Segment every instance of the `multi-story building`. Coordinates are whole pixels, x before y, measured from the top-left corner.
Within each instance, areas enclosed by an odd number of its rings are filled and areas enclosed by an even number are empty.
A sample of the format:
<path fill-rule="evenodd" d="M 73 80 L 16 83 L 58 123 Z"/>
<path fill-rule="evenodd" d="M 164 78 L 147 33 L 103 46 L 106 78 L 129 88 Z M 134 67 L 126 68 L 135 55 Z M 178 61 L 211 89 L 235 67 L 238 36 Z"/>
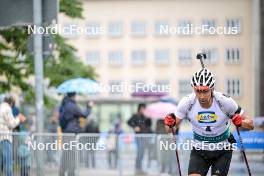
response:
<path fill-rule="evenodd" d="M 59 22 L 63 27 L 81 28 L 87 30 L 85 31 L 76 31 L 67 36 L 70 43 L 74 45 L 78 50 L 78 54 L 85 64 L 94 66 L 99 76 L 98 81 L 103 85 L 113 85 L 142 83 L 146 84 L 169 85 L 171 89 L 169 95 L 178 99 L 192 91 L 189 81 L 193 73 L 201 67 L 199 61 L 195 59 L 198 52 L 203 52 L 207 53 L 206 65 L 215 75 L 217 80 L 216 89 L 230 95 L 244 107 L 250 114 L 254 115 L 255 111 L 255 101 L 257 95 L 255 91 L 255 76 L 254 67 L 255 59 L 252 53 L 252 46 L 254 25 L 252 25 L 252 21 L 254 9 L 253 1 L 249 0 L 145 0 L 138 1 L 128 0 L 114 1 L 116 0 L 85 0 L 84 5 L 83 20 L 78 20 L 70 19 L 60 14 Z M 127 91 L 123 92 L 114 91 L 110 92 L 104 91 L 98 95 L 101 99 L 131 100 L 131 92 Z M 201 28 L 208 31 L 201 33 Z M 80 35 L 81 32 L 86 33 Z"/>

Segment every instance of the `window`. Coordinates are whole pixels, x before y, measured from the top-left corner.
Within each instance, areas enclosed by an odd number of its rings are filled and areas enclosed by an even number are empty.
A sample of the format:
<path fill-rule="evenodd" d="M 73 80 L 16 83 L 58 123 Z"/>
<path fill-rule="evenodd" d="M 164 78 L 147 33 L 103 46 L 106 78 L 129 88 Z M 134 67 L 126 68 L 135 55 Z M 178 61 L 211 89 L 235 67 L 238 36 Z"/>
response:
<path fill-rule="evenodd" d="M 192 50 L 190 49 L 179 49 L 178 51 L 178 55 L 179 63 L 183 65 L 187 65 L 191 64 L 192 58 Z"/>
<path fill-rule="evenodd" d="M 131 23 L 131 32 L 133 36 L 144 36 L 146 32 L 146 26 L 145 22 L 141 21 L 135 21 Z"/>
<path fill-rule="evenodd" d="M 124 92 L 121 91 L 123 91 L 122 88 L 122 82 L 119 80 L 113 80 L 109 81 L 110 92 L 108 93 L 111 95 L 120 95 Z"/>
<path fill-rule="evenodd" d="M 146 58 L 146 54 L 145 50 L 133 50 L 131 54 L 131 61 L 133 65 L 144 65 L 145 63 Z"/>
<path fill-rule="evenodd" d="M 192 24 L 190 20 L 182 20 L 178 21 L 178 23 L 177 30 L 180 35 L 190 35 L 192 32 Z"/>
<path fill-rule="evenodd" d="M 206 54 L 206 59 L 204 60 L 205 64 L 216 64 L 218 60 L 218 53 L 216 48 L 209 48 L 207 49 L 203 49 L 202 52 Z"/>
<path fill-rule="evenodd" d="M 182 97 L 187 95 L 193 92 L 190 81 L 190 79 L 182 79 L 178 81 L 179 85 L 179 96 Z"/>
<path fill-rule="evenodd" d="M 157 21 L 155 24 L 155 35 L 161 36 L 165 36 L 169 34 L 168 32 L 164 32 L 167 31 L 166 29 L 170 28 L 169 27 L 169 26 L 168 22 L 164 21 Z"/>
<path fill-rule="evenodd" d="M 158 65 L 165 65 L 169 64 L 169 49 L 159 49 L 155 51 L 155 63 Z"/>
<path fill-rule="evenodd" d="M 235 34 L 233 33 L 237 34 L 241 33 L 241 19 L 237 18 L 233 18 L 231 19 L 227 19 L 225 23 L 225 25 L 227 32 L 225 33 L 231 34 Z M 234 32 L 231 32 L 232 31 Z"/>
<path fill-rule="evenodd" d="M 226 84 L 225 82 L 226 87 L 225 90 L 226 94 L 231 96 L 234 97 L 239 97 L 241 94 L 241 83 L 240 79 L 236 78 L 235 79 L 229 78 L 231 79 L 226 79 Z"/>
<path fill-rule="evenodd" d="M 227 63 L 232 64 L 236 64 L 240 63 L 241 59 L 241 53 L 239 48 L 227 48 L 225 54 L 225 59 Z"/>
<path fill-rule="evenodd" d="M 74 38 L 79 37 L 77 36 L 81 34 L 78 34 L 78 30 L 75 30 L 79 27 L 78 26 L 77 24 L 71 24 L 65 23 L 63 26 L 63 35 L 67 38 Z"/>
<path fill-rule="evenodd" d="M 156 80 L 155 83 L 156 85 L 165 86 L 169 85 L 169 80 Z"/>
<path fill-rule="evenodd" d="M 121 66 L 123 63 L 123 55 L 122 51 L 110 51 L 108 55 L 109 60 L 109 64 L 113 66 Z"/>
<path fill-rule="evenodd" d="M 131 84 L 132 84 L 133 88 L 133 90 L 131 91 L 136 92 L 143 92 L 144 90 L 145 85 L 146 87 L 146 81 L 142 80 L 133 80 Z"/>
<path fill-rule="evenodd" d="M 103 26 L 102 28 L 98 22 L 90 22 L 86 24 L 86 26 L 85 35 L 89 37 L 90 38 L 97 38 L 104 33 L 104 31 Z"/>
<path fill-rule="evenodd" d="M 99 51 L 89 51 L 88 53 L 87 51 L 86 58 L 86 63 L 89 65 L 94 66 L 98 66 L 100 61 L 100 55 Z"/>
<path fill-rule="evenodd" d="M 216 29 L 215 20 L 203 19 L 202 22 L 202 29 L 203 29 L 205 34 L 210 34 L 210 32 L 213 33 L 215 33 Z"/>
<path fill-rule="evenodd" d="M 108 24 L 108 30 L 109 36 L 114 37 L 120 37 L 122 34 L 123 30 L 123 26 L 121 22 L 112 22 Z"/>
<path fill-rule="evenodd" d="M 156 88 L 158 92 L 169 92 L 170 90 L 170 89 L 169 85 L 170 87 L 169 80 L 156 80 L 155 82 Z"/>

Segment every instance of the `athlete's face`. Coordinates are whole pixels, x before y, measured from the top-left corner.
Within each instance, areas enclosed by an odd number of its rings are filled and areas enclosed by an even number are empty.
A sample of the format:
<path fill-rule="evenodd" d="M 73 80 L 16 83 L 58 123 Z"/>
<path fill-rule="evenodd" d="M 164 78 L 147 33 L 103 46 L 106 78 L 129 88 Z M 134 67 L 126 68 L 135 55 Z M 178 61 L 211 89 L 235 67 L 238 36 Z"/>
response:
<path fill-rule="evenodd" d="M 211 103 L 212 93 L 212 89 L 207 89 L 203 90 L 195 88 L 194 87 L 194 91 L 198 100 L 201 105 L 206 106 L 210 105 Z"/>

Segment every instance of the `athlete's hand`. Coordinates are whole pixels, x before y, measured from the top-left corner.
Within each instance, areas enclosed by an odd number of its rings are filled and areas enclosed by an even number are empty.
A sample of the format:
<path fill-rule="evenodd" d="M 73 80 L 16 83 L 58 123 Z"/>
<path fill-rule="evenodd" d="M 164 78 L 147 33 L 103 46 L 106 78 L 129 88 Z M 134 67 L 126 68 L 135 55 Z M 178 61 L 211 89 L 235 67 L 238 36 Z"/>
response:
<path fill-rule="evenodd" d="M 166 125 L 172 128 L 173 127 L 176 125 L 176 115 L 175 117 L 174 113 L 171 113 L 167 115 L 164 120 L 165 125 Z"/>
<path fill-rule="evenodd" d="M 232 122 L 233 122 L 235 126 L 240 127 L 242 124 L 242 119 L 241 115 L 237 114 L 235 114 L 232 118 Z"/>

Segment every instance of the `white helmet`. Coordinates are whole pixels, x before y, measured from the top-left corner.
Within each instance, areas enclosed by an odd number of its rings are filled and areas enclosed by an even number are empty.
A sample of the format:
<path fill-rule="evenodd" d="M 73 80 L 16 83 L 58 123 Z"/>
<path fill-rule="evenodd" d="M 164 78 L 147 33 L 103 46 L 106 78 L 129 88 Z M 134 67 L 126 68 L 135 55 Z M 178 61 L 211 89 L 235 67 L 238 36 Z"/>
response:
<path fill-rule="evenodd" d="M 214 76 L 208 69 L 204 68 L 200 70 L 193 75 L 191 82 L 191 86 L 194 87 L 198 86 L 207 87 L 210 89 L 214 88 L 215 84 L 215 80 Z"/>

